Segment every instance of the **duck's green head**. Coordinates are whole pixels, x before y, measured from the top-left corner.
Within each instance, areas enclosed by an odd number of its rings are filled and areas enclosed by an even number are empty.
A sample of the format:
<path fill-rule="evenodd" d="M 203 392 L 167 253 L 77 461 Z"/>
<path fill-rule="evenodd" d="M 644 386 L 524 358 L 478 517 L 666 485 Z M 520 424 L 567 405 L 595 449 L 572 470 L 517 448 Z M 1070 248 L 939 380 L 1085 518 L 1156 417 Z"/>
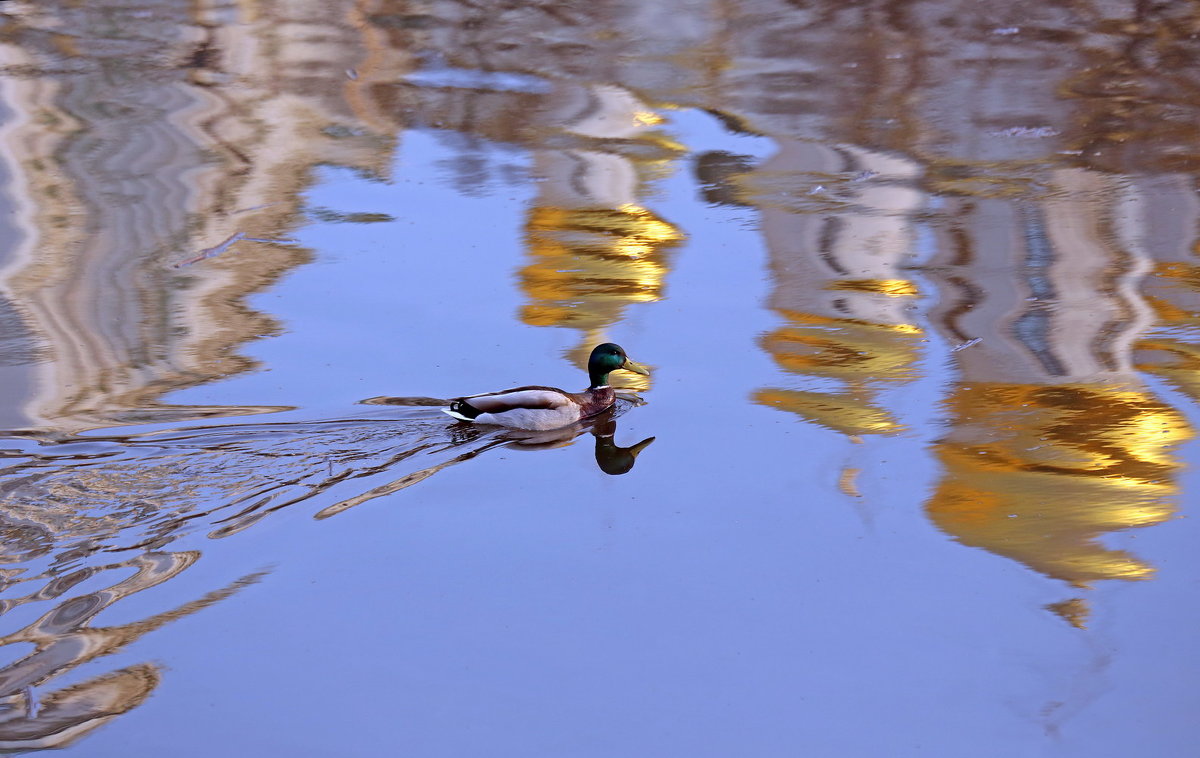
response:
<path fill-rule="evenodd" d="M 609 372 L 622 369 L 649 376 L 649 370 L 644 366 L 629 359 L 621 347 L 612 343 L 604 343 L 595 347 L 590 356 L 588 364 L 589 377 L 593 388 L 607 385 Z"/>

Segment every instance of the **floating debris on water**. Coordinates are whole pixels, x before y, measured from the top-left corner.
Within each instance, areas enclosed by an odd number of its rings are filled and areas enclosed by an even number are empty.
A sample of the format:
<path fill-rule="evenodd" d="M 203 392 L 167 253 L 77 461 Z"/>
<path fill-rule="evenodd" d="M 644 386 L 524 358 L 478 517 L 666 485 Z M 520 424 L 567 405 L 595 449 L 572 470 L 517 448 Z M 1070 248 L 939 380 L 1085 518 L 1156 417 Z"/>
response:
<path fill-rule="evenodd" d="M 988 136 L 997 137 L 1020 138 L 1035 139 L 1053 137 L 1062 134 L 1056 128 L 1042 126 L 1044 127 L 1012 127 L 1005 129 L 992 131 L 988 132 Z"/>
<path fill-rule="evenodd" d="M 392 222 L 397 219 L 390 214 L 374 212 L 341 212 L 326 208 L 315 207 L 306 209 L 307 214 L 319 221 L 330 223 L 377 223 Z"/>

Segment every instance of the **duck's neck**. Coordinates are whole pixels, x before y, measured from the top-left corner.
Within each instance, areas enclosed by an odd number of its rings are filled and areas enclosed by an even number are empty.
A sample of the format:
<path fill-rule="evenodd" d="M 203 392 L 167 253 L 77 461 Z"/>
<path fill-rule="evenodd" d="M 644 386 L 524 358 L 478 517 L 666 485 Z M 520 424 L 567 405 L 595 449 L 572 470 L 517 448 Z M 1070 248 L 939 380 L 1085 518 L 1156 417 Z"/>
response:
<path fill-rule="evenodd" d="M 589 368 L 589 378 L 590 380 L 589 391 L 608 388 L 608 379 L 610 371 L 597 368 Z"/>

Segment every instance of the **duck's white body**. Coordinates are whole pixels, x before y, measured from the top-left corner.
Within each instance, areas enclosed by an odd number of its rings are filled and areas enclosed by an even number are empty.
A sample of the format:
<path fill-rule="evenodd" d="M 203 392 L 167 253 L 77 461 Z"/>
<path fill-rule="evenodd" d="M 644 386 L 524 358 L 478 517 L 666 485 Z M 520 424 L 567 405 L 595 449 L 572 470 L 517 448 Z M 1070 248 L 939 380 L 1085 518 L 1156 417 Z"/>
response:
<path fill-rule="evenodd" d="M 619 346 L 606 342 L 594 348 L 589 359 L 588 370 L 591 383 L 588 389 L 578 393 L 572 393 L 548 386 L 528 386 L 452 399 L 444 412 L 458 420 L 533 431 L 543 431 L 561 428 L 597 414 L 611 407 L 615 401 L 615 391 L 607 384 L 608 374 L 612 371 L 623 369 L 643 374 L 649 373 L 647 368 L 630 360 Z"/>
<path fill-rule="evenodd" d="M 580 393 L 570 393 L 550 387 L 525 387 L 455 399 L 444 412 L 461 421 L 537 431 L 551 430 L 567 426 L 607 409 L 615 400 L 615 394 L 609 386 L 590 389 Z M 471 416 L 469 410 L 478 410 L 477 415 Z"/>

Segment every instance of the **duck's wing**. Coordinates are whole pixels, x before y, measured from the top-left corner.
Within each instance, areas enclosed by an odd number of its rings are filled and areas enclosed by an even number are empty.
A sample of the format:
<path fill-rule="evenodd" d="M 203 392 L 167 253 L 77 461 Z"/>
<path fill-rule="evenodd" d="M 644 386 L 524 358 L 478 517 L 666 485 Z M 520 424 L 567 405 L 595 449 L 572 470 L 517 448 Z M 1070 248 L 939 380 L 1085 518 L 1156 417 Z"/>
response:
<path fill-rule="evenodd" d="M 556 410 L 578 402 L 570 394 L 556 388 L 543 386 L 525 386 L 501 391 L 458 398 L 451 403 L 452 410 L 459 403 L 464 403 L 479 412 L 496 414 L 519 409 L 535 409 Z"/>

